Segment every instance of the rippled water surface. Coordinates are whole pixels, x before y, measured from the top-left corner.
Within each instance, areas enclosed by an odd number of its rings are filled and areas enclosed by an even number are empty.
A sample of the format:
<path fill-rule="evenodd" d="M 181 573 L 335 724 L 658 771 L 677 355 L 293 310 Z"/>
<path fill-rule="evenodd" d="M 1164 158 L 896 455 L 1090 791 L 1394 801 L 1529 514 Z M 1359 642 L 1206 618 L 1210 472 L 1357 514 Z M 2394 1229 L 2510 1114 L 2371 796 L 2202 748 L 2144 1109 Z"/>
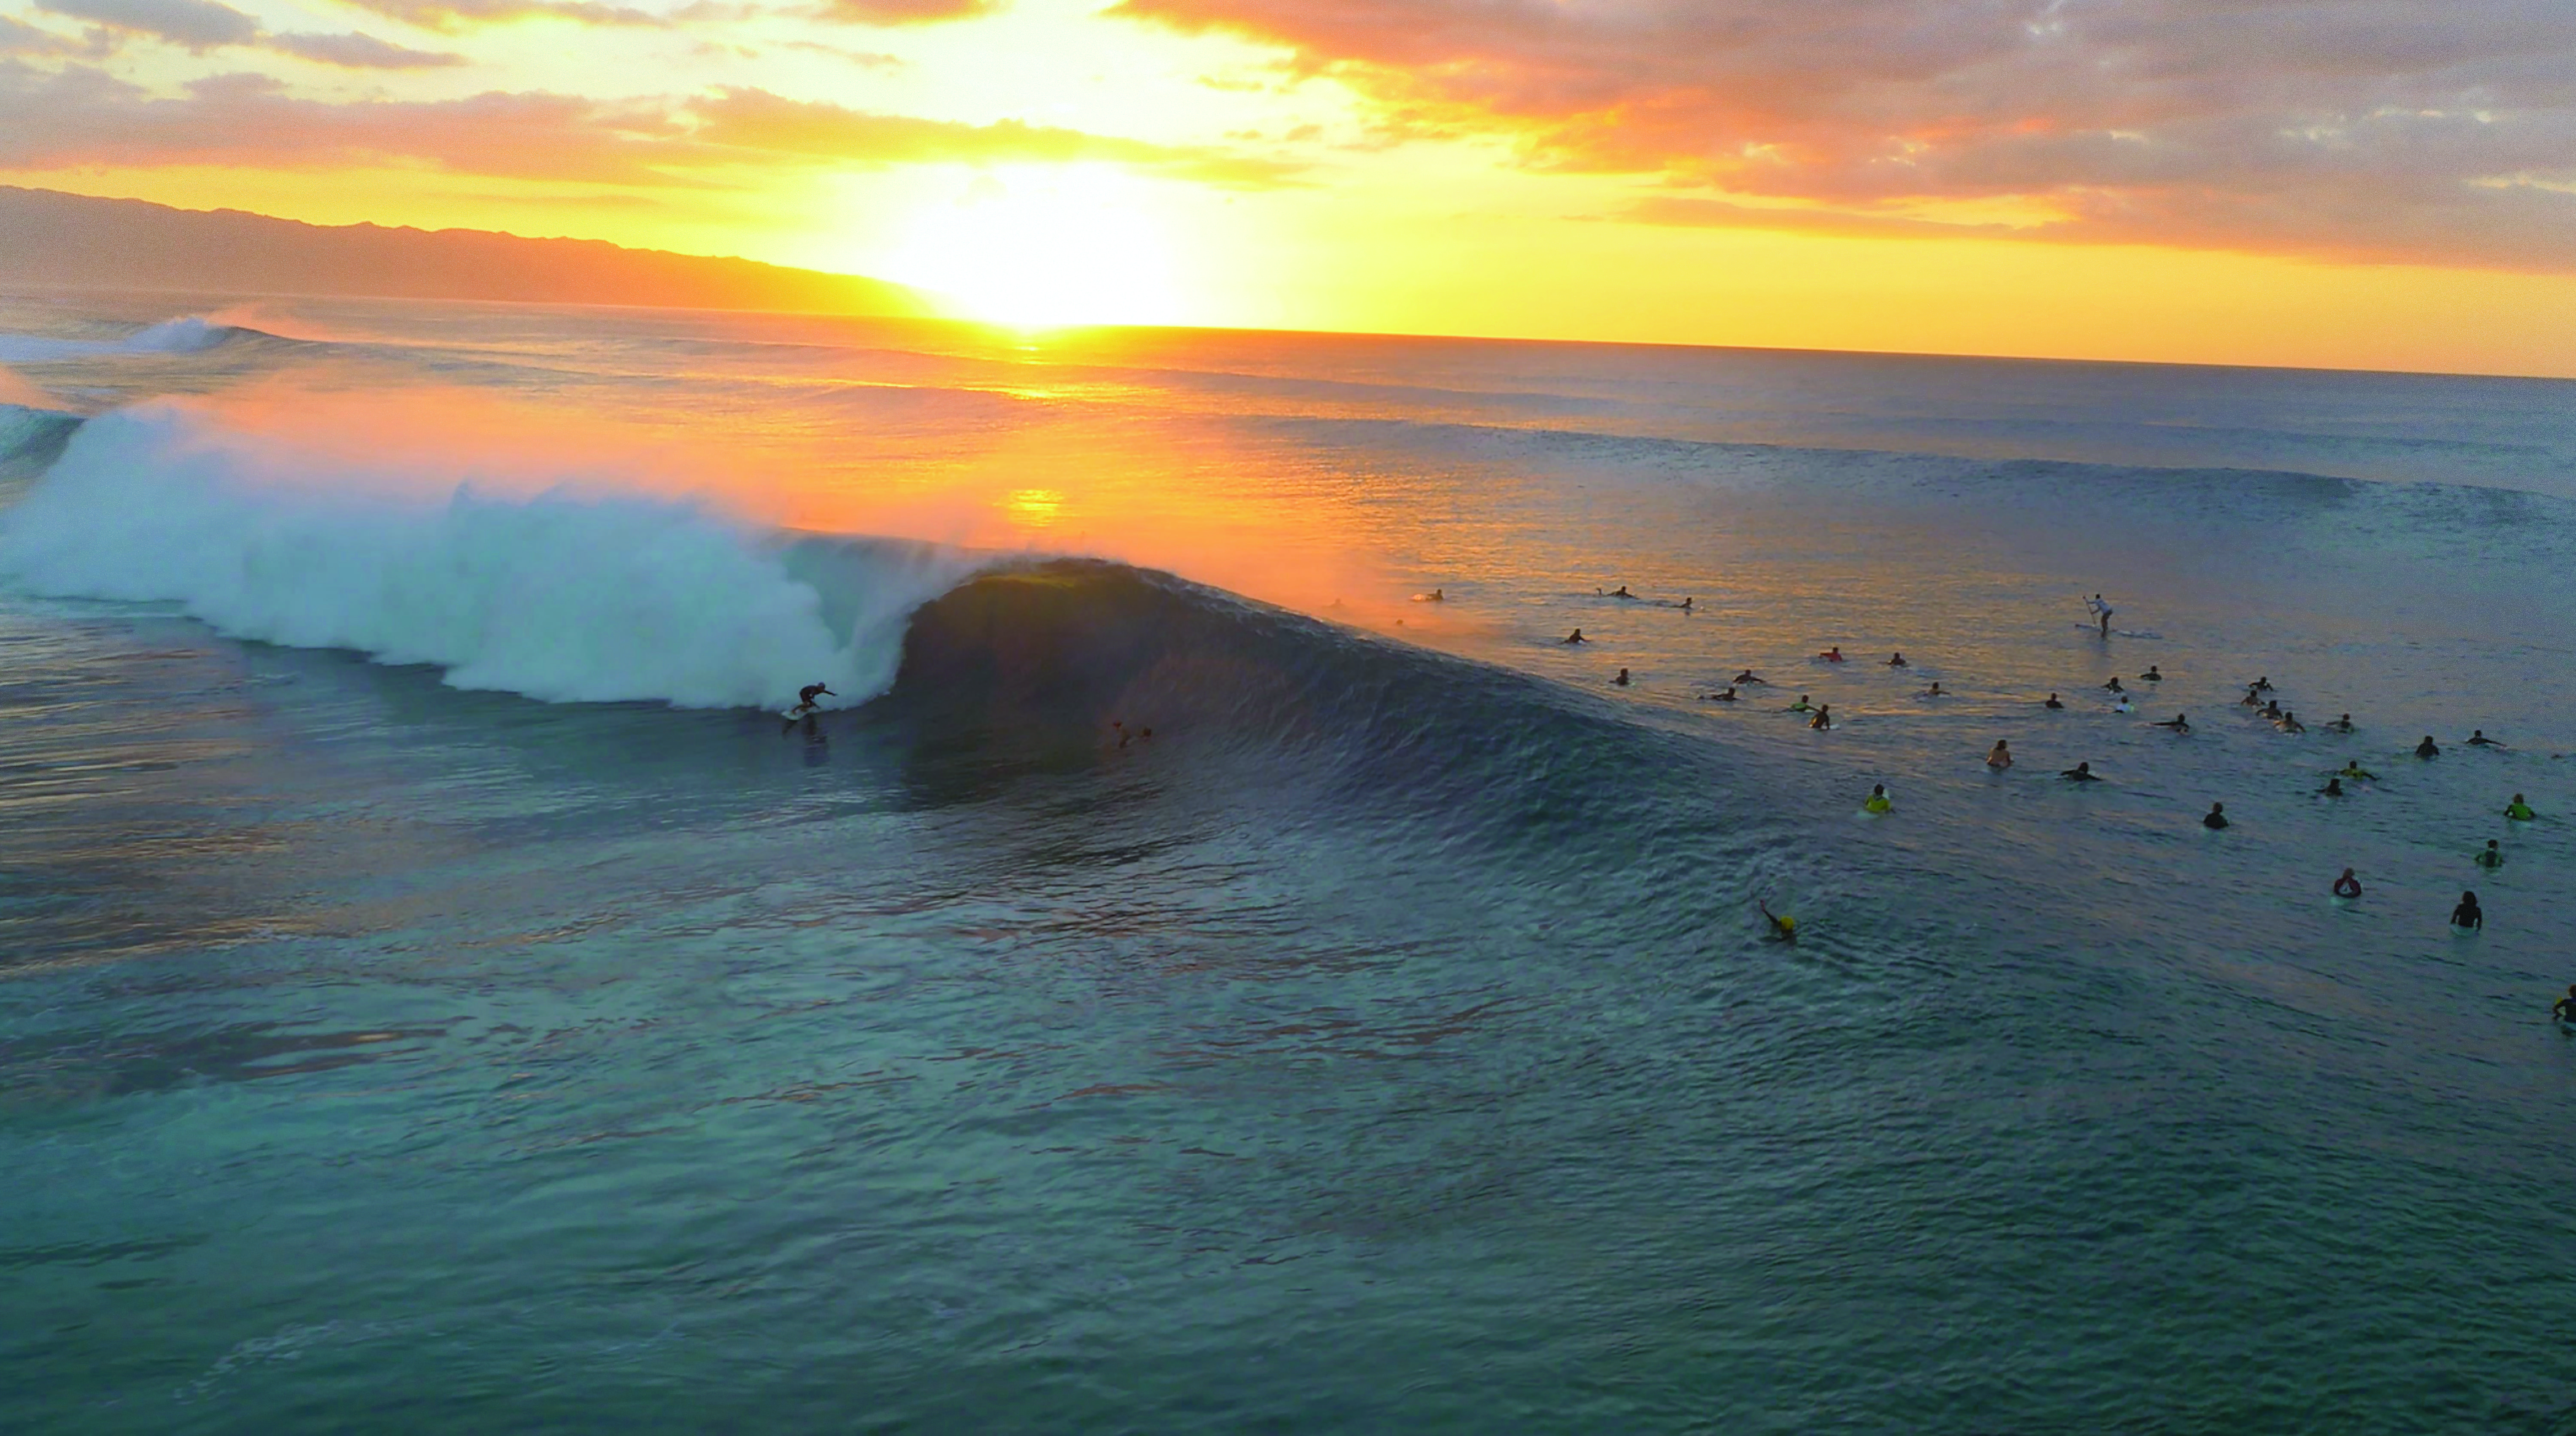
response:
<path fill-rule="evenodd" d="M 165 297 L 0 302 L 0 359 L 42 404 L 0 408 L 0 1424 L 10 1431 L 2572 1431 L 2575 1045 L 2545 1015 L 2576 974 L 2570 624 L 2576 615 L 2576 384 L 1552 345 L 1136 332 L 1023 338 L 931 324 L 280 301 L 172 327 Z M 2310 727 L 2285 734 L 2235 704 L 2258 674 Z M 842 697 L 808 731 L 773 712 L 818 679 Z M 1756 898 L 1799 917 L 1796 947 L 1763 942 Z M 2489 923 L 2463 939 L 2443 917 L 2474 886 Z M 2336 800 L 2315 791 L 2348 759 L 2379 775 Z M 1730 706 L 1702 698 L 1746 667 L 1770 680 Z M 1842 720 L 1827 733 L 1782 710 L 1804 692 Z"/>

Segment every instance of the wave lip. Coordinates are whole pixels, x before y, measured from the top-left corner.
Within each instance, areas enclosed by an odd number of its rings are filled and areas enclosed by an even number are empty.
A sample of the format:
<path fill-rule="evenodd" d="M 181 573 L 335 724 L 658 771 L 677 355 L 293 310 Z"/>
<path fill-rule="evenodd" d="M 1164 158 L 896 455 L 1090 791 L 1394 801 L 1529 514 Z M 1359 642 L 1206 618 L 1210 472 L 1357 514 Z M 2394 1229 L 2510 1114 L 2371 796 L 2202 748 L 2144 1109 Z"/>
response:
<path fill-rule="evenodd" d="M 784 706 L 802 683 L 826 682 L 853 704 L 892 685 L 910 611 L 954 583 L 970 566 L 959 556 L 910 546 L 847 544 L 839 563 L 816 565 L 810 540 L 794 545 L 693 502 L 548 489 L 526 497 L 482 492 L 461 481 L 426 488 L 391 469 L 377 476 L 221 425 L 187 401 L 159 401 L 88 420 L 22 500 L 0 515 L 0 574 L 50 596 L 169 602 L 235 638 L 360 651 L 382 662 L 436 664 L 453 687 L 507 691 L 554 702 L 656 700 L 682 707 Z"/>

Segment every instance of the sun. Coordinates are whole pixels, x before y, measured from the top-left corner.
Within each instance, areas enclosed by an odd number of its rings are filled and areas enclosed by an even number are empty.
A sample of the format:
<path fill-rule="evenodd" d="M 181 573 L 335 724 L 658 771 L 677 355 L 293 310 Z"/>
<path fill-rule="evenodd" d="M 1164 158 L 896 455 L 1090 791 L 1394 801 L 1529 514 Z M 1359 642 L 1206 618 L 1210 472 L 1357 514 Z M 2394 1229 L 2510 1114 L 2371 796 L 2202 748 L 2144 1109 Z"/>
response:
<path fill-rule="evenodd" d="M 1031 330 L 1087 323 L 1153 324 L 1186 322 L 1176 253 L 1154 184 L 1110 165 L 1004 166 L 980 173 L 950 201 L 927 203 L 912 214 L 895 251 L 876 272 L 933 294 L 962 316 Z"/>

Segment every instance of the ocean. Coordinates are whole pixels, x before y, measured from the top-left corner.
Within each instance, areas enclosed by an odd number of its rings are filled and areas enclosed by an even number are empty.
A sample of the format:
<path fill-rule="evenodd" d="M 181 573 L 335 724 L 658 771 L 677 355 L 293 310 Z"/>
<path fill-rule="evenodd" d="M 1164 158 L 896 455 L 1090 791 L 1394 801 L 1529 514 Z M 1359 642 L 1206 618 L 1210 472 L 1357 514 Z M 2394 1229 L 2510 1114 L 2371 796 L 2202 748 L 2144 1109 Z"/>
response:
<path fill-rule="evenodd" d="M 8 1432 L 2574 1432 L 2576 1044 L 2547 1015 L 2575 975 L 2576 383 L 2534 380 L 1321 335 L 1125 330 L 1032 334 L 922 321 L 202 296 L 29 294 L 0 299 L 0 1422 Z M 2238 702 L 2258 677 L 2306 729 L 2286 732 Z M 834 690 L 810 725 L 780 716 L 814 682 Z M 2446 922 L 2475 888 L 2485 929 Z"/>

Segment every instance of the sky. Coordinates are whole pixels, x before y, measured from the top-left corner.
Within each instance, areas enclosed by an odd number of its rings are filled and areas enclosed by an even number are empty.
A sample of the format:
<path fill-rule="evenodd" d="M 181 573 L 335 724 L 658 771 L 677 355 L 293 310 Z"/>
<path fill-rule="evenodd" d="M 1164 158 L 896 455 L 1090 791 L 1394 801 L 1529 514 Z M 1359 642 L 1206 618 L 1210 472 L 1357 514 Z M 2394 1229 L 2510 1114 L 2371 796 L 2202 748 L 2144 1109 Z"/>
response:
<path fill-rule="evenodd" d="M 874 275 L 922 287 L 958 314 L 1019 325 L 1116 322 L 2576 375 L 2576 4 L 2563 0 L 776 0 L 0 0 L 0 182 L 297 218 L 564 235 Z"/>

